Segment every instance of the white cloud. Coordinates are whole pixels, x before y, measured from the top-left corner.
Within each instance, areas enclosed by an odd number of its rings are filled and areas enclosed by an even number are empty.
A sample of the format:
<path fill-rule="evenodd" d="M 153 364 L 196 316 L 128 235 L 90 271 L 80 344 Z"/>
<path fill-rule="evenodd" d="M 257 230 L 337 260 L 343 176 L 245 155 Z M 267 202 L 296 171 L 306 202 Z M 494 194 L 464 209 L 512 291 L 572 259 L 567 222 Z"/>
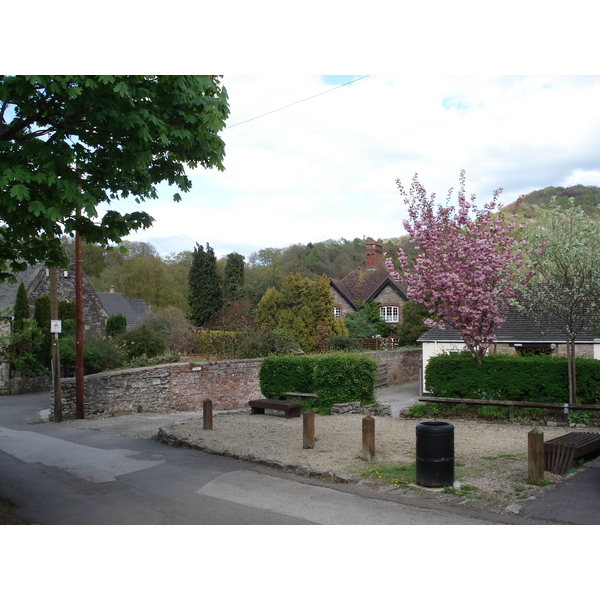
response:
<path fill-rule="evenodd" d="M 222 132 L 226 144 L 225 173 L 199 170 L 193 174 L 194 189 L 174 206 L 169 193 L 161 194 L 161 200 L 145 205 L 157 221 L 144 239 L 165 253 L 193 248 L 193 240 L 210 243 L 219 257 L 233 250 L 245 253 L 267 247 L 284 247 L 294 243 L 369 236 L 386 237 L 402 235 L 405 212 L 394 180 L 399 177 L 408 189 L 415 171 L 426 188 L 443 202 L 448 188 L 457 186 L 459 170 L 466 169 L 468 193 L 474 192 L 481 201 L 489 200 L 494 189 L 503 187 L 502 203 L 510 203 L 520 194 L 552 185 L 597 184 L 600 180 L 600 77 L 384 76 L 373 76 L 321 95 L 335 86 L 316 76 L 224 76 L 231 107 L 230 128 Z"/>

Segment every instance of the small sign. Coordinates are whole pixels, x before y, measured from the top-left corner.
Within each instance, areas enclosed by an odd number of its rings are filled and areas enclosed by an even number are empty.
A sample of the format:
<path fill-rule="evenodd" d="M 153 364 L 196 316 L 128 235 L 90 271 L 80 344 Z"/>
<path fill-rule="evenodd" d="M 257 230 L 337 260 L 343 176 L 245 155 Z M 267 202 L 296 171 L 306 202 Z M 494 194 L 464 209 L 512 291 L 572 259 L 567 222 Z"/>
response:
<path fill-rule="evenodd" d="M 61 330 L 62 321 L 60 320 L 51 320 L 51 333 L 61 333 L 62 329 Z"/>

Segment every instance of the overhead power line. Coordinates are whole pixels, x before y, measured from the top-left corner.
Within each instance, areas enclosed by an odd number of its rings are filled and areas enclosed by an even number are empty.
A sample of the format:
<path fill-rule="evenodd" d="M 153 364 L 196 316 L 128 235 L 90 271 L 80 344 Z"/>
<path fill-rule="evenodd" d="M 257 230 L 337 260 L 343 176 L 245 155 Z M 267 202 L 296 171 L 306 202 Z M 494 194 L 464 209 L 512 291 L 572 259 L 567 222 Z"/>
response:
<path fill-rule="evenodd" d="M 345 83 L 320 93 L 304 99 L 295 102 L 279 108 L 257 116 L 235 124 L 231 125 L 225 127 L 225 129 L 229 129 L 236 126 L 247 123 L 254 120 L 267 116 L 274 113 L 288 108 L 298 104 L 315 98 L 322 95 L 336 90 L 366 78 L 370 75 L 366 75 Z"/>

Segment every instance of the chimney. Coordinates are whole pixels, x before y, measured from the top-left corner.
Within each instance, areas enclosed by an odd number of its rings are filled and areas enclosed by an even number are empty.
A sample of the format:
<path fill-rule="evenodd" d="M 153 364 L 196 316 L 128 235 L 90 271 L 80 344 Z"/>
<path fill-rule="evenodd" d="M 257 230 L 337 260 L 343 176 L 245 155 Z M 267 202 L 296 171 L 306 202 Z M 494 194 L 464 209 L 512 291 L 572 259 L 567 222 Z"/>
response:
<path fill-rule="evenodd" d="M 110 286 L 110 293 L 113 294 L 115 293 L 115 289 L 114 286 Z"/>
<path fill-rule="evenodd" d="M 365 244 L 366 256 L 366 270 L 375 270 L 381 261 L 383 253 L 382 250 L 382 245 L 378 242 L 372 240 L 368 240 Z"/>

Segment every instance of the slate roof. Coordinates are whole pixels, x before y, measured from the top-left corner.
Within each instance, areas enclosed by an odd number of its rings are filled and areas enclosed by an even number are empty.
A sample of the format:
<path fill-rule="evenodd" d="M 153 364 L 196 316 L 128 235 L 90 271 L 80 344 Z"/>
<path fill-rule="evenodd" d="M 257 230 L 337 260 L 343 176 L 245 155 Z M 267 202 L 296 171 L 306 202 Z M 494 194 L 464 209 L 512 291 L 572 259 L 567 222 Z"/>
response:
<path fill-rule="evenodd" d="M 24 271 L 13 274 L 18 282 L 14 283 L 5 281 L 0 284 L 0 313 L 4 316 L 12 316 L 16 299 L 18 288 L 21 282 L 23 282 L 27 291 L 41 270 L 45 268 L 43 265 L 39 264 L 34 266 L 30 266 Z"/>
<path fill-rule="evenodd" d="M 104 309 L 109 317 L 121 314 L 126 318 L 128 330 L 136 327 L 143 318 L 150 313 L 150 309 L 146 303 L 141 300 L 130 300 L 124 297 L 121 293 L 107 292 L 97 292 L 97 295 Z"/>
<path fill-rule="evenodd" d="M 508 312 L 506 321 L 496 332 L 496 343 L 523 343 L 528 344 L 545 343 L 565 343 L 565 333 L 559 329 L 546 324 L 540 324 L 525 315 L 515 307 L 511 307 Z M 431 342 L 435 341 L 442 342 L 462 343 L 462 339 L 456 330 L 448 328 L 442 330 L 435 326 L 416 340 L 420 342 Z M 587 331 L 581 331 L 576 338 L 576 342 L 583 343 L 589 343 L 599 336 Z"/>

